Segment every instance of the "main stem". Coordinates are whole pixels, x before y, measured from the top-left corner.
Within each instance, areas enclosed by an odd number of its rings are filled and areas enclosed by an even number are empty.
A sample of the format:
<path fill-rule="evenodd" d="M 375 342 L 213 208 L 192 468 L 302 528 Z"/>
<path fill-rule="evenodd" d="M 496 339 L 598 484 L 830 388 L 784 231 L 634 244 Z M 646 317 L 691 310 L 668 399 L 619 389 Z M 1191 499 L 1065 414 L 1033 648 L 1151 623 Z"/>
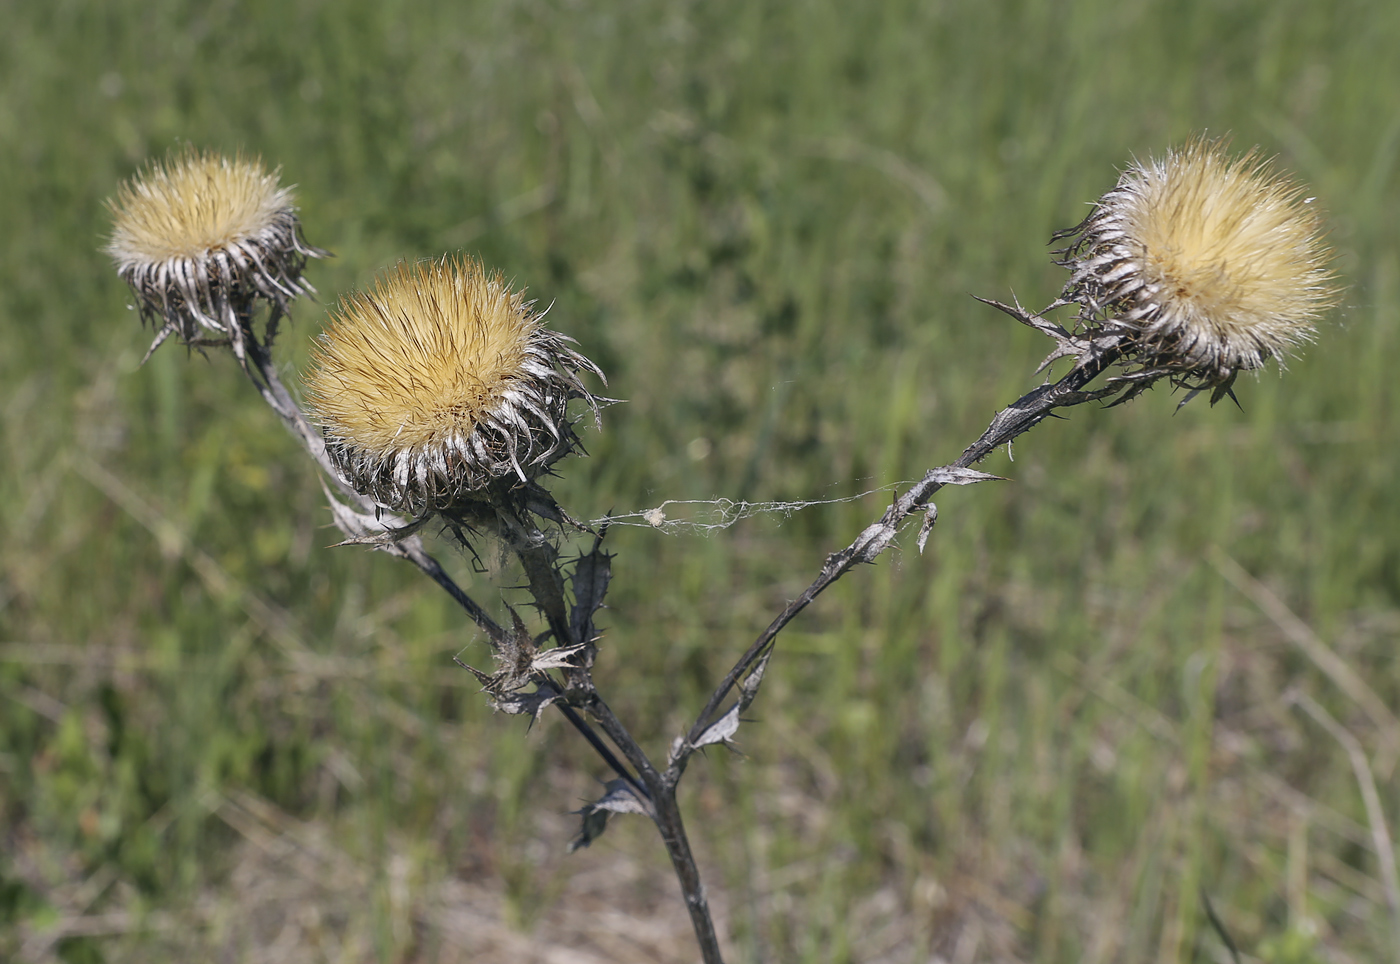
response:
<path fill-rule="evenodd" d="M 641 782 L 625 776 L 629 784 L 644 797 L 676 874 L 705 964 L 724 964 L 705 890 L 687 838 L 674 787 L 656 769 L 636 740 L 597 693 L 587 668 L 572 672 L 571 679 L 587 693 L 587 708 L 614 744 L 618 746 L 637 770 Z M 533 525 L 509 509 L 509 501 L 499 502 L 500 532 L 516 553 L 527 578 L 529 591 L 544 615 L 558 646 L 571 646 L 583 641 L 574 639 L 555 547 Z"/>
<path fill-rule="evenodd" d="M 704 887 L 697 866 L 690 849 L 676 795 L 674 786 L 658 786 L 653 792 L 654 820 L 671 861 L 685 900 L 704 964 L 723 964 L 722 955 Z"/>

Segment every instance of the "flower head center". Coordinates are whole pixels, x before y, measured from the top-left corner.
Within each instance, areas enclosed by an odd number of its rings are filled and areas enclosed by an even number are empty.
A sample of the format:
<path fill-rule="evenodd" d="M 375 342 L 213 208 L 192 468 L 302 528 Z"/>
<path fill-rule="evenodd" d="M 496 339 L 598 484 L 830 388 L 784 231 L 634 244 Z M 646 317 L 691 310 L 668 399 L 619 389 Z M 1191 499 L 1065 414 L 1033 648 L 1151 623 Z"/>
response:
<path fill-rule="evenodd" d="M 349 297 L 324 337 L 317 353 L 317 369 L 307 386 L 322 419 L 333 436 L 354 440 L 358 448 L 380 459 L 399 451 L 438 447 L 468 435 L 499 408 L 516 382 L 525 378 L 529 339 L 537 327 L 520 293 L 512 292 L 499 276 L 488 277 L 477 263 L 438 262 L 419 270 L 402 265 L 370 291 Z"/>
<path fill-rule="evenodd" d="M 1138 261 L 1144 288 L 1138 299 L 1148 299 L 1176 318 L 1232 339 L 1245 338 L 1250 331 L 1276 330 L 1284 319 L 1307 320 L 1313 312 L 1319 285 L 1317 219 L 1297 202 L 1294 190 L 1266 171 L 1252 155 L 1234 162 L 1208 144 L 1196 143 L 1164 160 L 1138 168 L 1123 213 L 1123 228 Z"/>
<path fill-rule="evenodd" d="M 162 164 L 157 162 L 141 177 L 121 187 L 114 206 L 116 216 L 110 250 L 122 260 L 156 262 L 180 258 L 197 260 L 210 250 L 226 247 L 268 231 L 291 205 L 291 191 L 279 187 L 276 174 L 265 171 L 259 163 L 238 157 L 232 159 L 214 154 L 189 152 Z"/>

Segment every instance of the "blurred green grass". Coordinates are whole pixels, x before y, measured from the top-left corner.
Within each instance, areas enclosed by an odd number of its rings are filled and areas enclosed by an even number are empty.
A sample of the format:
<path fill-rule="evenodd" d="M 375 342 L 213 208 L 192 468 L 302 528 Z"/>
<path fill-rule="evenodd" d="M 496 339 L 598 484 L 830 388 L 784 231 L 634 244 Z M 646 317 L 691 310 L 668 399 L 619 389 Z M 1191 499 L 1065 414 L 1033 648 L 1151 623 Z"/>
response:
<path fill-rule="evenodd" d="M 138 923 L 51 944 L 63 961 L 143 960 L 202 946 L 262 960 L 198 912 L 201 899 L 238 903 L 239 800 L 255 800 L 329 834 L 369 872 L 366 905 L 327 927 L 368 936 L 346 959 L 451 960 L 451 942 L 420 919 L 406 930 L 391 857 L 408 860 L 420 891 L 445 878 L 501 880 L 514 926 L 530 930 L 569 876 L 626 847 L 660 861 L 645 827 L 618 826 L 592 850 L 563 862 L 538 858 L 538 820 L 593 792 L 599 768 L 554 720 L 531 732 L 489 713 L 449 656 L 485 652 L 441 594 L 391 559 L 324 546 L 333 540 L 314 475 L 226 358 L 164 348 L 138 370 L 147 341 L 101 248 L 105 198 L 145 160 L 183 143 L 259 153 L 296 185 L 309 240 L 338 254 L 309 270 L 325 304 L 396 260 L 469 249 L 525 286 L 604 368 L 619 398 L 555 492 L 581 518 L 687 498 L 830 499 L 908 478 L 954 457 L 997 409 L 1024 391 L 1046 346 L 967 294 L 1048 303 L 1063 280 L 1043 242 L 1079 218 L 1125 164 L 1206 129 L 1279 155 L 1329 209 L 1347 299 L 1302 358 L 1239 387 L 1243 408 L 1175 407 L 1167 393 L 1045 426 L 986 467 L 1016 482 L 948 493 L 926 556 L 906 549 L 839 584 L 786 635 L 738 757 L 713 754 L 690 772 L 685 797 L 736 960 L 1224 960 L 1198 906 L 1204 889 L 1246 952 L 1277 962 L 1380 960 L 1396 943 L 1356 782 L 1342 749 L 1280 697 L 1291 686 L 1313 694 L 1369 748 L 1393 828 L 1400 794 L 1378 730 L 1210 560 L 1216 546 L 1273 590 L 1393 707 L 1400 706 L 1400 467 L 1396 439 L 1400 9 L 1390 2 L 1029 2 L 844 4 L 440 2 L 55 3 L 9 3 L 0 48 L 0 178 L 6 202 L 0 274 L 4 540 L 0 540 L 0 956 L 23 951 L 57 922 L 123 909 Z M 875 495 L 697 537 L 620 529 L 601 680 L 613 706 L 658 755 L 737 652 L 881 506 Z M 279 344 L 289 371 L 301 367 L 324 310 L 304 302 Z M 453 560 L 481 599 L 511 598 L 505 574 Z M 162 930 L 161 913 L 204 923 Z"/>

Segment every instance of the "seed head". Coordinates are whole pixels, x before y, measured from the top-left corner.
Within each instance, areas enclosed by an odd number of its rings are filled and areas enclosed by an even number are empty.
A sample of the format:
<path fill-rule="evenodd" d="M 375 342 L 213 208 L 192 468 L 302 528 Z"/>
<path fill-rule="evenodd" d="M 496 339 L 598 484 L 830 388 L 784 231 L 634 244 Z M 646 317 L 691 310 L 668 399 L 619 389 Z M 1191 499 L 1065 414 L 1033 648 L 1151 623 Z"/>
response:
<path fill-rule="evenodd" d="M 593 363 L 565 345 L 571 339 L 546 329 L 521 292 L 513 291 L 499 273 L 488 274 L 474 258 L 446 257 L 438 261 L 399 265 L 378 280 L 372 290 L 347 296 L 317 345 L 306 387 L 315 418 L 323 427 L 331 459 L 352 487 L 385 507 L 418 516 L 474 501 L 493 479 L 511 475 L 527 483 L 578 444 L 565 408 L 571 398 L 584 398 L 597 416 L 597 400 L 578 379 L 581 370 L 603 375 Z"/>
<path fill-rule="evenodd" d="M 119 188 L 116 198 L 107 202 L 115 222 L 106 249 L 133 290 L 143 319 L 160 325 L 154 348 L 172 333 L 188 344 L 199 343 L 201 327 L 238 344 L 241 339 L 240 315 L 245 319 L 260 297 L 285 313 L 289 301 L 312 287 L 300 275 L 308 257 L 328 256 L 301 240 L 291 189 L 279 186 L 277 172 L 268 173 L 258 160 L 187 149 L 151 165 Z"/>
<path fill-rule="evenodd" d="M 1238 371 L 1253 369 L 1312 337 L 1315 320 L 1335 301 L 1336 292 L 1318 211 L 1296 186 L 1253 151 L 1231 160 L 1220 142 L 1198 138 L 1161 159 L 1132 165 L 1082 224 L 1059 236 L 1073 238 L 1064 263 L 1073 273 L 1062 297 L 1080 304 L 1089 318 L 1131 335 L 1137 360 L 1148 368 L 1187 375 L 1207 385 L 1225 385 Z"/>

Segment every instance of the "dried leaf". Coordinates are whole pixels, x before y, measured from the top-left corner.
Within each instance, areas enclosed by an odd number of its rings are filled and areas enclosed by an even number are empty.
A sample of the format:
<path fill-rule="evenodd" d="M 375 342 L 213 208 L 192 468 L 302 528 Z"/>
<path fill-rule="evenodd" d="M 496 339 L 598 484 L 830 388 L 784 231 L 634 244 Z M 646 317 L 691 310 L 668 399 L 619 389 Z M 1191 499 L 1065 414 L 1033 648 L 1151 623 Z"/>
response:
<path fill-rule="evenodd" d="M 739 685 L 739 699 L 721 717 L 703 731 L 692 746 L 693 749 L 719 743 L 732 744 L 732 738 L 737 731 L 741 722 L 741 714 L 746 711 L 756 697 L 772 652 L 770 648 L 758 661 L 751 672 Z"/>
<path fill-rule="evenodd" d="M 567 852 L 571 854 L 590 845 L 592 841 L 601 836 L 606 829 L 609 811 L 585 808 L 578 811 L 582 816 L 580 833 L 568 844 Z"/>
<path fill-rule="evenodd" d="M 1040 365 L 1036 372 L 1042 371 L 1058 358 L 1082 356 L 1093 347 L 1090 340 L 1073 334 L 1044 316 L 1057 309 L 1071 303 L 1059 298 L 1038 314 L 1023 308 L 1013 294 L 1013 305 L 1007 305 L 997 301 L 974 296 L 978 301 L 998 309 L 1022 323 L 1037 330 L 1056 342 L 1056 348 Z"/>
<path fill-rule="evenodd" d="M 607 792 L 604 796 L 589 806 L 597 809 L 601 809 L 616 813 L 634 813 L 648 816 L 652 816 L 652 809 L 649 802 L 637 796 L 636 791 L 626 780 L 614 779 L 605 785 Z"/>
<path fill-rule="evenodd" d="M 898 529 L 893 525 L 883 522 L 877 522 L 867 527 L 857 539 L 854 548 L 853 558 L 858 562 L 872 563 L 894 539 Z"/>
<path fill-rule="evenodd" d="M 572 646 L 553 648 L 540 653 L 531 660 L 530 666 L 532 671 L 539 672 L 554 668 L 572 668 L 576 666 L 572 658 L 585 649 L 585 644 L 580 643 Z"/>
<path fill-rule="evenodd" d="M 1044 358 L 1035 371 L 1038 374 L 1044 371 L 1058 359 L 1066 357 L 1077 357 L 1081 354 L 1081 350 L 1078 346 L 1064 342 L 1060 342 L 1055 349 Z"/>
<path fill-rule="evenodd" d="M 730 743 L 741 722 L 739 716 L 740 710 L 737 702 L 715 722 L 705 729 L 694 743 L 693 748 L 698 749 L 705 746 L 717 743 Z"/>
<path fill-rule="evenodd" d="M 528 715 L 537 720 L 545 708 L 560 698 L 560 694 L 555 689 L 538 689 L 529 693 L 511 692 L 493 696 L 491 703 L 494 710 L 510 715 Z"/>
<path fill-rule="evenodd" d="M 454 656 L 454 662 L 474 675 L 475 678 L 485 687 L 489 687 L 493 680 L 493 676 L 482 671 L 466 663 L 458 657 Z"/>
<path fill-rule="evenodd" d="M 917 545 L 920 555 L 924 552 L 925 546 L 929 535 L 933 527 L 937 520 L 938 512 L 935 504 L 930 503 L 920 527 L 917 541 Z"/>
<path fill-rule="evenodd" d="M 588 846 L 605 831 L 608 818 L 612 813 L 633 813 L 654 816 L 649 802 L 639 798 L 630 784 L 623 779 L 615 779 L 605 785 L 606 792 L 604 796 L 575 812 L 582 816 L 580 833 L 569 843 L 568 852 L 572 853 Z"/>
<path fill-rule="evenodd" d="M 495 655 L 499 668 L 493 678 L 493 684 L 487 688 L 494 693 L 502 693 L 518 689 L 530 682 L 532 663 L 538 652 L 534 638 L 514 608 L 509 609 L 512 619 L 512 629 L 502 637 L 498 651 Z"/>
<path fill-rule="evenodd" d="M 738 706 L 740 713 L 747 709 L 756 696 L 761 685 L 767 666 L 772 654 L 772 649 L 768 649 L 755 665 L 753 669 L 740 685 L 740 700 Z"/>
<path fill-rule="evenodd" d="M 952 466 L 936 468 L 931 473 L 935 481 L 943 485 L 964 485 L 987 481 L 1005 481 L 1007 478 L 967 468 Z"/>
<path fill-rule="evenodd" d="M 543 693 L 538 690 L 530 694 L 518 694 L 519 690 L 531 683 L 548 683 L 548 677 L 544 675 L 549 669 L 575 666 L 574 659 L 585 647 L 581 644 L 539 651 L 536 639 L 532 636 L 516 611 L 511 608 L 513 627 L 500 635 L 494 655 L 498 668 L 495 673 L 487 674 L 457 659 L 458 664 L 469 670 L 482 683 L 484 691 L 493 697 L 493 706 L 500 711 L 514 714 L 530 712 L 536 715 L 559 695 L 547 685 Z"/>
<path fill-rule="evenodd" d="M 339 500 L 322 480 L 322 487 L 332 513 L 333 522 L 347 538 L 336 546 L 353 545 L 367 545 L 392 551 L 399 541 L 413 534 L 425 524 L 426 519 L 415 520 L 405 524 L 396 516 L 388 513 L 374 514 L 360 512 Z"/>

